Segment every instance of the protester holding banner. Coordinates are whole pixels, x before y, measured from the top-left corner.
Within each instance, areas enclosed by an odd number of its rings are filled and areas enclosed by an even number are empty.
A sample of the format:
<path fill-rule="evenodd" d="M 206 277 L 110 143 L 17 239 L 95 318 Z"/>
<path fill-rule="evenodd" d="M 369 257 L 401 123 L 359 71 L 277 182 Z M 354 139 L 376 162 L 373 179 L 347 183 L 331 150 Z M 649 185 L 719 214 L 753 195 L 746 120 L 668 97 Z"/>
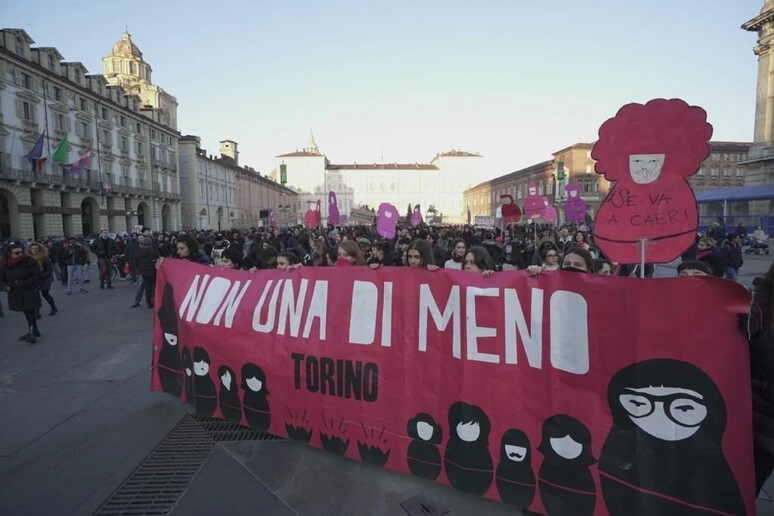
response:
<path fill-rule="evenodd" d="M 208 255 L 201 250 L 197 241 L 192 237 L 186 234 L 183 238 L 177 241 L 176 246 L 178 257 L 189 261 L 205 265 L 210 265 L 211 261 Z"/>
<path fill-rule="evenodd" d="M 297 268 L 301 265 L 298 257 L 295 253 L 287 251 L 283 251 L 277 256 L 276 263 L 276 268 L 280 270 L 287 270 Z"/>
<path fill-rule="evenodd" d="M 407 265 L 410 267 L 424 267 L 431 271 L 439 270 L 439 268 L 435 263 L 431 245 L 427 240 L 421 239 L 416 239 L 409 245 L 406 256 L 407 256 Z"/>
<path fill-rule="evenodd" d="M 596 275 L 611 276 L 613 275 L 614 267 L 613 263 L 608 260 L 604 259 L 594 259 L 595 270 Z"/>
<path fill-rule="evenodd" d="M 525 263 L 522 255 L 515 244 L 509 243 L 504 247 L 505 253 L 499 268 L 504 271 L 515 270 L 520 270 L 525 268 Z"/>
<path fill-rule="evenodd" d="M 452 242 L 452 251 L 451 258 L 446 261 L 443 268 L 450 269 L 462 270 L 463 266 L 463 261 L 466 253 L 467 245 L 464 239 L 458 238 Z"/>
<path fill-rule="evenodd" d="M 338 258 L 334 266 L 344 266 L 365 265 L 365 261 L 361 253 L 359 245 L 350 240 L 340 242 L 338 249 Z"/>
<path fill-rule="evenodd" d="M 492 274 L 496 271 L 496 265 L 486 248 L 475 246 L 467 250 L 464 260 L 463 270 L 470 272 L 477 272 L 486 277 Z"/>
<path fill-rule="evenodd" d="M 589 273 L 594 273 L 594 263 L 592 255 L 588 250 L 580 248 L 573 248 L 565 254 L 562 260 L 562 264 L 559 270 L 567 271 Z"/>
<path fill-rule="evenodd" d="M 680 264 L 677 269 L 677 277 L 703 276 L 706 277 L 713 275 L 711 267 L 705 262 L 697 260 L 687 260 Z"/>

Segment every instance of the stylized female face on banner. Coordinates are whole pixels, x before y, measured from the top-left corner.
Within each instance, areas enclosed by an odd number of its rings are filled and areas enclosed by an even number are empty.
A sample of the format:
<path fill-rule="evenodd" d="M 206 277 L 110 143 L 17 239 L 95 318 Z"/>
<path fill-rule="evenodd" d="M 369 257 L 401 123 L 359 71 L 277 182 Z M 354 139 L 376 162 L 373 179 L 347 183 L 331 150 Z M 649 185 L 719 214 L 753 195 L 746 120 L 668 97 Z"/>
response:
<path fill-rule="evenodd" d="M 647 184 L 652 183 L 657 180 L 661 173 L 665 158 L 665 154 L 631 154 L 629 157 L 629 168 L 631 177 L 636 184 Z"/>

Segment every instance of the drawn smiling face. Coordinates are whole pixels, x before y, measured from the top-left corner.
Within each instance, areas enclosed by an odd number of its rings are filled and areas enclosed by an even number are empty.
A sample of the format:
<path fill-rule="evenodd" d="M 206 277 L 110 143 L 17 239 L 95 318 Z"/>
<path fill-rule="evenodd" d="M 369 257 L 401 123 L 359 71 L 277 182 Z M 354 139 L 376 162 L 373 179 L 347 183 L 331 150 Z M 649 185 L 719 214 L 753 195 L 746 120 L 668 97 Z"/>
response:
<path fill-rule="evenodd" d="M 665 154 L 633 154 L 629 156 L 629 164 L 630 174 L 633 180 L 637 184 L 648 184 L 657 180 L 661 173 L 665 158 Z"/>
<path fill-rule="evenodd" d="M 693 436 L 700 428 L 708 413 L 703 395 L 689 389 L 666 387 L 651 387 L 641 388 L 626 388 L 624 393 L 619 396 L 618 401 L 627 413 L 631 421 L 641 429 L 652 436 L 665 441 L 679 441 Z"/>

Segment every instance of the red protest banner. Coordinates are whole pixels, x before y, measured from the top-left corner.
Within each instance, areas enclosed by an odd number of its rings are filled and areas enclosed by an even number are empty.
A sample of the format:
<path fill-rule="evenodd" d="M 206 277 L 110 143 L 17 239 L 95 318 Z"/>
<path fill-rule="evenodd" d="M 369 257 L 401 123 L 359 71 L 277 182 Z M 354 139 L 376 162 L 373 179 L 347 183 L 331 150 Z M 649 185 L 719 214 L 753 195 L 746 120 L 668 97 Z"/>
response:
<path fill-rule="evenodd" d="M 736 314 L 746 311 L 750 296 L 737 284 L 712 278 L 637 279 L 548 272 L 532 279 L 520 272 L 498 273 L 489 278 L 461 271 L 430 272 L 423 269 L 305 268 L 294 271 L 261 271 L 253 275 L 167 259 L 158 272 L 152 386 L 193 403 L 197 413 L 221 417 L 379 466 L 436 480 L 456 488 L 550 515 L 635 514 L 754 514 L 749 358 L 744 337 L 738 330 Z"/>

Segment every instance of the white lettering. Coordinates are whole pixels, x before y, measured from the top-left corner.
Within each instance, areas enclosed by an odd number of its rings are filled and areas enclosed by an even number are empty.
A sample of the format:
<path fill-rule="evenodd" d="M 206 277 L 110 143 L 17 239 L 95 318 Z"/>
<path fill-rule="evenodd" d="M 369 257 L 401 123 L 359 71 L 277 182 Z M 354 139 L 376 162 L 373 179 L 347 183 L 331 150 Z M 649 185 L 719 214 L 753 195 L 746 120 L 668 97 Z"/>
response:
<path fill-rule="evenodd" d="M 179 317 L 186 320 L 187 322 L 191 322 L 199 307 L 205 293 L 207 284 L 210 278 L 210 275 L 204 275 L 201 286 L 199 286 L 200 275 L 196 275 L 179 309 Z M 188 310 L 186 315 L 186 309 Z"/>
<path fill-rule="evenodd" d="M 478 338 L 497 337 L 497 328 L 478 326 L 476 320 L 476 297 L 499 297 L 499 288 L 490 288 L 468 287 L 466 290 L 466 340 L 467 356 L 468 360 L 472 360 L 491 363 L 500 363 L 500 355 L 481 352 L 478 351 Z"/>
<path fill-rule="evenodd" d="M 328 281 L 316 281 L 312 293 L 312 297 L 306 319 L 304 325 L 303 338 L 309 338 L 315 318 L 319 319 L 320 328 L 319 335 L 319 340 L 324 341 L 326 337 L 327 305 L 328 305 Z"/>
<path fill-rule="evenodd" d="M 588 308 L 585 299 L 578 293 L 566 291 L 556 291 L 551 295 L 550 302 L 551 359 L 551 364 L 556 369 L 576 374 L 586 374 L 589 370 L 588 319 Z"/>
<path fill-rule="evenodd" d="M 248 280 L 239 292 L 241 281 L 236 281 L 229 291 L 225 301 L 222 304 L 215 317 L 214 325 L 219 325 L 224 313 L 226 314 L 225 324 L 226 328 L 231 328 L 236 311 L 245 293 L 252 281 L 253 280 Z"/>
<path fill-rule="evenodd" d="M 308 279 L 302 279 L 300 283 L 300 289 L 297 301 L 295 298 L 294 285 L 291 280 L 286 280 L 282 294 L 277 331 L 277 335 L 284 335 L 289 321 L 290 329 L 290 336 L 297 337 L 299 333 L 304 302 L 308 285 Z"/>
<path fill-rule="evenodd" d="M 352 300 L 349 329 L 349 342 L 353 344 L 371 345 L 374 341 L 375 337 L 378 297 L 379 293 L 375 284 L 365 281 L 355 281 L 353 285 Z"/>
<path fill-rule="evenodd" d="M 505 359 L 505 363 L 512 364 L 518 364 L 517 341 L 517 334 L 521 341 L 529 366 L 533 368 L 542 368 L 542 327 L 544 290 L 532 288 L 531 306 L 530 329 L 528 329 L 523 309 L 516 289 L 505 289 L 504 295 Z"/>
<path fill-rule="evenodd" d="M 383 286 L 384 287 L 383 294 L 382 320 L 381 322 L 382 326 L 381 339 L 381 345 L 384 347 L 391 347 L 391 332 L 392 310 L 392 298 L 393 286 L 392 282 L 385 282 Z"/>
<path fill-rule="evenodd" d="M 271 298 L 269 302 L 268 311 L 265 324 L 261 322 L 260 317 L 267 295 L 273 284 L 274 280 L 269 280 L 267 283 L 255 308 L 253 316 L 253 327 L 254 331 L 264 333 L 270 333 L 274 328 L 276 313 L 276 304 L 280 289 L 284 280 L 280 279 L 277 283 L 272 291 Z"/>
<path fill-rule="evenodd" d="M 428 315 L 431 316 L 435 325 L 439 331 L 444 331 L 451 319 L 452 324 L 453 338 L 452 336 L 453 357 L 461 359 L 461 344 L 460 287 L 456 285 L 452 287 L 442 315 L 430 289 L 428 284 L 420 284 L 419 314 L 419 351 L 426 351 L 427 347 Z"/>

